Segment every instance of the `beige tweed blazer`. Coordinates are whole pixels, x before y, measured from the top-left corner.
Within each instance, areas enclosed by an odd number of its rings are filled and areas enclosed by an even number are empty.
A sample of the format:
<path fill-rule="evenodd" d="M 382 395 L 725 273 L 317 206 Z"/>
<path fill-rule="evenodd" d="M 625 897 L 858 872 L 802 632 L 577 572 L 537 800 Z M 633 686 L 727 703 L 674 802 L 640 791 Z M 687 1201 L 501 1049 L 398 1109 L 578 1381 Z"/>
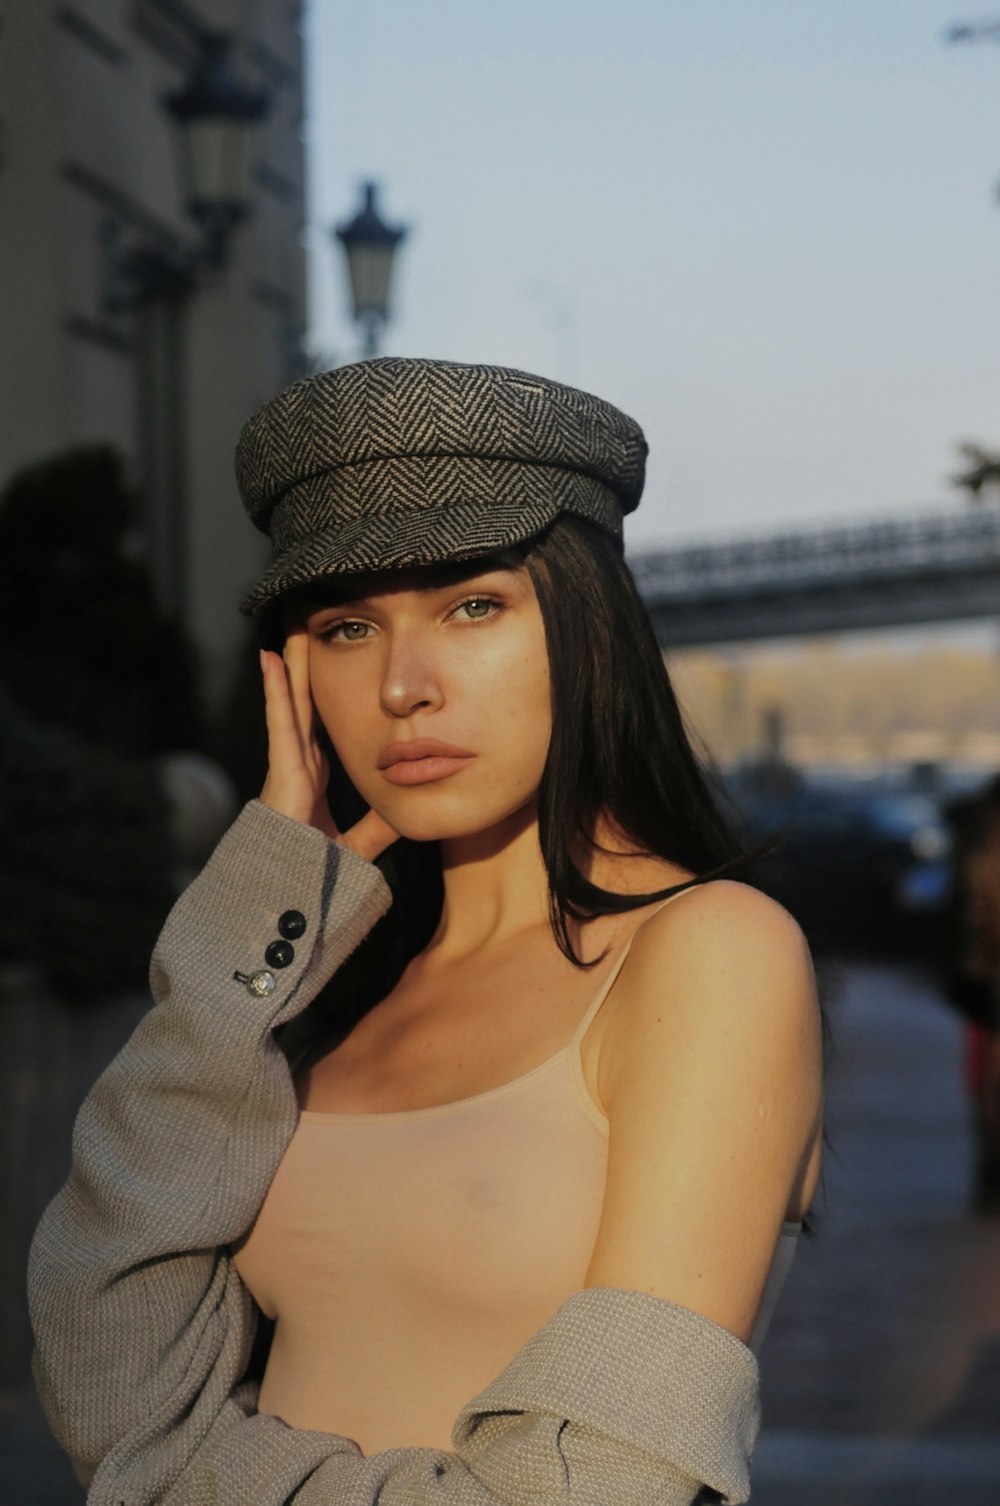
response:
<path fill-rule="evenodd" d="M 91 1090 L 76 1121 L 70 1178 L 45 1212 L 34 1238 L 28 1271 L 37 1388 L 51 1428 L 89 1490 L 88 1506 L 502 1506 L 684 1506 L 696 1501 L 747 1501 L 749 1462 L 760 1424 L 758 1364 L 754 1353 L 731 1333 L 697 1313 L 647 1294 L 616 1288 L 588 1288 L 571 1295 L 487 1387 L 464 1405 L 453 1423 L 453 1451 L 403 1446 L 367 1457 L 346 1437 L 292 1428 L 255 1410 L 256 1385 L 244 1378 L 258 1314 L 226 1251 L 252 1223 L 296 1124 L 297 1105 L 289 1066 L 271 1031 L 301 1013 L 390 905 L 392 894 L 378 869 L 317 831 L 251 800 L 169 915 L 150 964 L 154 1006 Z M 259 997 L 247 987 L 289 909 L 300 911 L 306 926 L 272 991 Z"/>

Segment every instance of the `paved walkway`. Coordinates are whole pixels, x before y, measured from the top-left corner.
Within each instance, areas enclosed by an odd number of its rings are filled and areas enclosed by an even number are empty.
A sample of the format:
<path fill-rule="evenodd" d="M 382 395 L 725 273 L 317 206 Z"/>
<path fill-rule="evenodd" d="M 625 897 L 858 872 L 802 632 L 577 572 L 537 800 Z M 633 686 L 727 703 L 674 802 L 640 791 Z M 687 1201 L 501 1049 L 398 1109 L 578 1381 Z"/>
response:
<path fill-rule="evenodd" d="M 836 1043 L 828 1082 L 825 1181 L 815 1242 L 803 1237 L 762 1353 L 764 1427 L 754 1457 L 753 1506 L 892 1506 L 951 1506 L 959 1498 L 1000 1505 L 1000 1217 L 978 1218 L 970 1212 L 972 1157 L 969 1114 L 962 1083 L 963 1027 L 919 970 L 857 963 L 841 969 L 841 991 L 830 1007 Z"/>
<path fill-rule="evenodd" d="M 762 1353 L 764 1425 L 753 1460 L 753 1506 L 952 1506 L 959 1500 L 1000 1506 L 1000 1217 L 978 1219 L 969 1213 L 971 1158 L 968 1112 L 962 1089 L 962 1027 L 917 969 L 853 963 L 842 967 L 843 990 L 830 1007 L 836 1040 L 827 1093 L 828 1145 L 816 1240 L 803 1237 Z M 82 1494 L 44 1429 L 30 1395 L 0 1397 L 0 1506 L 80 1506 Z"/>

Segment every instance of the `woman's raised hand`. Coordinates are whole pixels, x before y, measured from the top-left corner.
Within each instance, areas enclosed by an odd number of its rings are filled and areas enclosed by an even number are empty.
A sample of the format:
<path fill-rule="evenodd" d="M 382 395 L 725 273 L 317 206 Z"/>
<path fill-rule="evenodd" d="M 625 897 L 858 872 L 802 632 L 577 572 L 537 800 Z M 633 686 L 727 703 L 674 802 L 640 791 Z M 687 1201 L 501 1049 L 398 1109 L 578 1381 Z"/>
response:
<path fill-rule="evenodd" d="M 337 829 L 330 813 L 326 795 L 329 772 L 328 760 L 316 737 L 315 711 L 309 689 L 307 636 L 304 629 L 295 629 L 287 635 L 284 654 L 262 650 L 260 655 L 268 737 L 268 772 L 260 798 L 262 803 L 291 818 L 309 824 L 371 861 L 396 840 L 399 834 L 372 809 L 344 834 Z"/>

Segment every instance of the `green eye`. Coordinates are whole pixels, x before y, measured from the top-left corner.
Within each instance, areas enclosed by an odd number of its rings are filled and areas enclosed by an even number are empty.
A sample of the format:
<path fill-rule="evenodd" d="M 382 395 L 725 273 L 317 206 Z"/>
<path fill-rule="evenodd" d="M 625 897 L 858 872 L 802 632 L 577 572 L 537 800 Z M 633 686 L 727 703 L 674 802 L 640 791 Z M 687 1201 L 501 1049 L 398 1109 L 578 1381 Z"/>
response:
<path fill-rule="evenodd" d="M 362 641 L 367 634 L 370 624 L 360 620 L 343 620 L 334 623 L 317 634 L 321 641 L 326 642 L 351 641 Z"/>
<path fill-rule="evenodd" d="M 472 598 L 461 604 L 461 609 L 465 610 L 469 618 L 479 620 L 488 616 L 495 603 L 489 598 Z"/>

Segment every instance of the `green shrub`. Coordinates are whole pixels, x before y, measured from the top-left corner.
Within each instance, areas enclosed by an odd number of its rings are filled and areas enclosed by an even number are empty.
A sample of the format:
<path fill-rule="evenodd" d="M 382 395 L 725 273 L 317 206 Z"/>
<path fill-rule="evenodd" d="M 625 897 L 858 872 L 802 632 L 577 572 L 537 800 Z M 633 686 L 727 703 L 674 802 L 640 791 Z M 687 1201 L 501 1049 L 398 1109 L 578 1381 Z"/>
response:
<path fill-rule="evenodd" d="M 140 508 L 119 454 L 107 444 L 72 449 L 14 475 L 0 495 L 0 554 L 9 564 L 0 598 L 0 631 L 4 647 L 0 678 L 0 957 L 36 965 L 60 991 L 81 994 L 144 986 L 150 951 L 173 897 L 169 812 L 154 760 L 158 753 L 205 749 L 205 718 L 198 689 L 196 653 L 188 635 L 157 603 L 150 574 L 137 549 Z"/>
<path fill-rule="evenodd" d="M 33 964 L 60 991 L 84 995 L 145 986 L 152 946 L 173 899 L 168 809 L 153 762 L 134 759 L 84 741 L 64 728 L 42 725 L 5 700 L 0 703 L 0 872 L 0 954 L 7 960 Z"/>
<path fill-rule="evenodd" d="M 4 646 L 0 679 L 15 703 L 38 721 L 61 723 L 88 740 L 129 754 L 147 755 L 180 748 L 203 751 L 206 741 L 205 717 L 198 689 L 196 650 L 185 632 L 159 608 L 146 564 L 134 557 L 139 515 L 138 498 L 126 482 L 123 461 L 111 446 L 95 445 L 73 449 L 15 474 L 0 496 L 0 557 L 16 563 L 7 571 L 0 599 L 0 632 Z"/>

